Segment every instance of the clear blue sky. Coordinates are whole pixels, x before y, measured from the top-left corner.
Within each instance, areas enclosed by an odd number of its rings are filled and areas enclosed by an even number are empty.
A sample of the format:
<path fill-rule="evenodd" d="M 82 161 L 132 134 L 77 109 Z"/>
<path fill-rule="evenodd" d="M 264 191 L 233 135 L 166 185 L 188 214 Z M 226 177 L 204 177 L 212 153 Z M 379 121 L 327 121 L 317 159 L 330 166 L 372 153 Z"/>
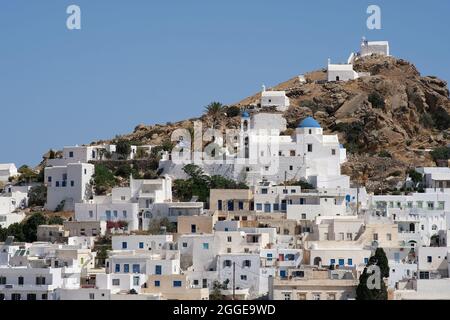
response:
<path fill-rule="evenodd" d="M 51 148 L 60 149 L 66 145 L 81 144 L 130 132 L 139 123 L 152 124 L 180 120 L 200 115 L 205 105 L 214 100 L 229 104 L 259 91 L 262 83 L 271 86 L 302 73 L 323 67 L 328 57 L 335 61 L 344 61 L 352 50 L 357 50 L 363 34 L 370 40 L 390 40 L 391 54 L 412 61 L 424 75 L 434 75 L 450 80 L 449 56 L 450 2 L 439 0 L 417 1 L 299 1 L 229 0 L 225 1 L 201 0 L 146 1 L 142 0 L 70 0 L 10 1 L 0 0 L 0 99 L 1 121 L 0 162 L 36 165 L 44 152 Z M 82 30 L 69 32 L 66 27 L 66 7 L 71 4 L 80 5 L 82 12 Z M 367 30 L 366 25 L 368 4 L 378 4 L 382 10 L 382 30 Z"/>

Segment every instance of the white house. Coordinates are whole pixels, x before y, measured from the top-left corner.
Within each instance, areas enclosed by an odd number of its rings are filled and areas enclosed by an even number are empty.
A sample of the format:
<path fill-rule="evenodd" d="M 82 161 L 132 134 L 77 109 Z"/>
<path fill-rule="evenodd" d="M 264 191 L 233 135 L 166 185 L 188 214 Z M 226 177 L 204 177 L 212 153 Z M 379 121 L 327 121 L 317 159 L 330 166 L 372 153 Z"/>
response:
<path fill-rule="evenodd" d="M 450 193 L 450 168 L 446 167 L 420 167 L 415 170 L 423 175 L 423 181 L 424 187 L 427 193 L 438 192 L 445 192 Z"/>
<path fill-rule="evenodd" d="M 11 163 L 6 163 L 4 164 L 0 164 L 0 182 L 8 182 L 9 178 L 14 176 L 18 174 L 17 168 L 16 168 L 15 164 Z"/>
<path fill-rule="evenodd" d="M 85 163 L 70 163 L 65 166 L 46 167 L 44 172 L 45 180 L 47 187 L 47 196 L 46 209 L 51 210 L 55 210 L 58 206 L 62 205 L 65 210 L 74 210 L 75 204 L 76 203 L 87 201 L 92 196 L 91 180 L 94 173 L 94 165 Z"/>
<path fill-rule="evenodd" d="M 357 72 L 353 70 L 353 64 L 333 64 L 331 63 L 331 59 L 328 59 L 327 70 L 327 79 L 329 82 L 336 81 L 345 81 L 354 80 L 358 78 L 359 76 Z"/>
<path fill-rule="evenodd" d="M 264 85 L 263 88 L 261 95 L 261 106 L 262 108 L 267 107 L 276 107 L 276 110 L 284 112 L 285 111 L 286 111 L 290 104 L 289 99 L 286 95 L 286 91 L 266 91 L 266 89 Z"/>
<path fill-rule="evenodd" d="M 387 41 L 369 41 L 364 38 L 363 38 L 361 42 L 359 55 L 362 57 L 367 56 L 374 54 L 385 55 L 383 56 L 388 56 L 390 55 L 389 50 L 389 42 Z"/>
<path fill-rule="evenodd" d="M 112 237 L 112 250 L 140 250 L 155 251 L 159 250 L 166 249 L 166 244 L 172 243 L 173 239 L 173 235 L 117 235 Z"/>

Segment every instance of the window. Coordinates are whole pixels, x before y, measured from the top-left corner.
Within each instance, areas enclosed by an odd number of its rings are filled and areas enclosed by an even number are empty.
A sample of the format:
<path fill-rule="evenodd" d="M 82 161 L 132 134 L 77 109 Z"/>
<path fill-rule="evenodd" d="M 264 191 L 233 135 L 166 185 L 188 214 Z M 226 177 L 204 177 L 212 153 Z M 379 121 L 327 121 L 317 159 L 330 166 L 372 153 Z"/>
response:
<path fill-rule="evenodd" d="M 369 260 L 368 258 L 364 258 L 364 263 L 367 264 L 368 264 Z"/>
<path fill-rule="evenodd" d="M 155 280 L 154 282 L 154 286 L 156 287 L 160 287 L 160 281 L 159 280 Z"/>
<path fill-rule="evenodd" d="M 111 218 L 111 212 L 112 211 L 108 210 L 105 212 L 107 220 L 110 220 Z"/>
<path fill-rule="evenodd" d="M 69 157 L 72 158 L 74 157 L 74 152 L 72 151 L 69 152 Z"/>
<path fill-rule="evenodd" d="M 291 171 L 293 170 L 293 166 L 291 164 L 289 167 L 290 172 Z"/>
<path fill-rule="evenodd" d="M 123 217 L 126 218 L 127 216 L 127 211 L 125 210 L 123 210 Z"/>
<path fill-rule="evenodd" d="M 242 275 L 240 276 L 241 280 L 246 281 L 247 280 L 247 276 L 246 275 Z"/>
<path fill-rule="evenodd" d="M 419 208 L 423 208 L 423 201 L 417 201 L 417 207 Z"/>
<path fill-rule="evenodd" d="M 209 248 L 209 243 L 203 243 L 203 245 L 202 245 L 204 250 L 208 250 Z"/>
<path fill-rule="evenodd" d="M 389 232 L 386 236 L 387 240 L 390 241 L 392 240 L 392 236 Z"/>
<path fill-rule="evenodd" d="M 427 202 L 427 207 L 429 210 L 433 210 L 434 208 L 434 202 Z"/>
<path fill-rule="evenodd" d="M 231 267 L 232 263 L 231 260 L 225 260 L 224 262 L 224 266 L 227 267 Z"/>
<path fill-rule="evenodd" d="M 422 279 L 429 279 L 429 272 L 427 271 L 420 271 L 419 274 L 419 278 Z"/>
<path fill-rule="evenodd" d="M 291 300 L 291 293 L 287 292 L 285 293 L 284 294 L 284 300 Z"/>
<path fill-rule="evenodd" d="M 374 241 L 378 241 L 378 234 L 376 233 L 373 234 L 373 239 Z"/>
<path fill-rule="evenodd" d="M 183 248 L 186 248 L 188 244 L 186 243 L 188 242 L 183 242 L 182 245 Z"/>
<path fill-rule="evenodd" d="M 256 206 L 256 210 L 258 211 L 262 211 L 262 204 L 261 203 L 257 203 Z"/>
<path fill-rule="evenodd" d="M 430 263 L 432 262 L 432 256 L 427 256 L 427 262 Z"/>
<path fill-rule="evenodd" d="M 119 211 L 115 210 L 113 212 L 115 218 L 119 217 L 118 216 L 118 212 Z"/>
<path fill-rule="evenodd" d="M 267 253 L 267 259 L 268 261 L 272 261 L 273 255 L 272 253 Z"/>
<path fill-rule="evenodd" d="M 48 182 L 51 183 L 52 181 L 52 177 L 50 176 L 48 176 Z"/>
<path fill-rule="evenodd" d="M 143 249 L 144 247 L 144 243 L 143 242 L 139 242 L 139 249 Z"/>
<path fill-rule="evenodd" d="M 155 268 L 155 274 L 157 275 L 161 275 L 162 273 L 162 266 L 160 265 L 156 265 Z"/>
<path fill-rule="evenodd" d="M 138 264 L 133 264 L 132 269 L 134 274 L 135 273 L 140 273 L 140 265 Z"/>
<path fill-rule="evenodd" d="M 124 273 L 129 273 L 129 264 L 124 264 Z"/>
<path fill-rule="evenodd" d="M 351 242 L 352 238 L 352 233 L 347 233 L 346 236 L 347 240 L 350 240 Z"/>
<path fill-rule="evenodd" d="M 89 298 L 90 300 L 94 300 L 95 298 L 95 294 L 93 293 L 89 293 Z"/>
<path fill-rule="evenodd" d="M 44 293 L 46 294 L 42 294 L 41 299 L 42 300 L 47 300 L 48 298 L 48 294 Z"/>
<path fill-rule="evenodd" d="M 335 265 L 336 264 L 336 260 L 334 259 L 330 259 L 330 265 Z"/>
<path fill-rule="evenodd" d="M 438 204 L 438 209 L 443 210 L 444 209 L 445 201 L 439 201 Z"/>
<path fill-rule="evenodd" d="M 251 261 L 249 260 L 244 260 L 243 266 L 246 267 L 251 267 Z"/>
<path fill-rule="evenodd" d="M 227 237 L 227 242 L 232 242 L 232 237 L 230 236 Z"/>
<path fill-rule="evenodd" d="M 313 150 L 313 145 L 312 144 L 308 144 L 307 146 L 307 150 L 308 152 L 312 152 Z"/>
<path fill-rule="evenodd" d="M 182 285 L 182 281 L 173 281 L 173 287 L 181 287 Z"/>
<path fill-rule="evenodd" d="M 24 278 L 25 277 L 21 276 L 19 277 L 18 278 L 18 285 L 23 285 L 24 283 Z"/>
<path fill-rule="evenodd" d="M 112 279 L 112 285 L 115 286 L 120 286 L 120 279 Z"/>
<path fill-rule="evenodd" d="M 41 276 L 37 276 L 39 277 L 36 277 L 36 285 L 45 285 L 46 281 L 46 278 Z"/>
<path fill-rule="evenodd" d="M 59 185 L 59 181 L 56 181 L 55 184 L 56 187 L 59 187 L 60 183 Z"/>
<path fill-rule="evenodd" d="M 244 209 L 244 205 L 243 201 L 239 201 L 238 204 L 238 208 L 239 210 L 243 210 Z"/>
<path fill-rule="evenodd" d="M 93 218 L 93 211 L 91 210 L 89 210 L 89 217 L 92 218 Z"/>
<path fill-rule="evenodd" d="M 0 285 L 5 285 L 6 283 L 6 277 L 2 276 L 1 278 L 0 276 Z"/>
<path fill-rule="evenodd" d="M 140 278 L 138 276 L 134 276 L 136 277 L 133 277 L 133 286 L 139 286 L 140 282 Z"/>
<path fill-rule="evenodd" d="M 339 266 L 344 266 L 345 264 L 345 263 L 344 259 L 340 259 L 338 260 Z"/>
<path fill-rule="evenodd" d="M 120 264 L 115 264 L 115 271 L 116 273 L 120 272 Z"/>
<path fill-rule="evenodd" d="M 218 210 L 222 210 L 222 200 L 218 200 L 217 206 L 218 208 Z"/>
<path fill-rule="evenodd" d="M 122 242 L 122 249 L 127 249 L 127 242 Z"/>
<path fill-rule="evenodd" d="M 11 293 L 11 300 L 15 301 L 20 300 L 21 300 L 21 294 L 17 293 L 13 293 L 12 295 Z"/>
<path fill-rule="evenodd" d="M 234 201 L 232 200 L 228 200 L 227 203 L 227 207 L 228 211 L 234 211 Z"/>
<path fill-rule="evenodd" d="M 195 224 L 191 224 L 191 233 L 196 233 L 196 225 Z"/>
<path fill-rule="evenodd" d="M 279 204 L 278 203 L 274 203 L 273 206 L 273 210 L 275 211 L 279 211 Z"/>
<path fill-rule="evenodd" d="M 261 190 L 261 194 L 268 194 L 268 189 L 266 188 L 262 188 Z"/>
<path fill-rule="evenodd" d="M 331 152 L 332 155 L 336 155 L 336 150 L 334 149 L 332 149 Z"/>
<path fill-rule="evenodd" d="M 71 187 L 74 187 L 74 181 L 72 179 L 70 183 Z"/>
<path fill-rule="evenodd" d="M 351 266 L 353 265 L 353 262 L 351 258 L 349 258 L 347 262 L 348 265 Z"/>
<path fill-rule="evenodd" d="M 305 220 L 306 218 L 306 214 L 304 213 L 301 214 L 301 219 Z"/>

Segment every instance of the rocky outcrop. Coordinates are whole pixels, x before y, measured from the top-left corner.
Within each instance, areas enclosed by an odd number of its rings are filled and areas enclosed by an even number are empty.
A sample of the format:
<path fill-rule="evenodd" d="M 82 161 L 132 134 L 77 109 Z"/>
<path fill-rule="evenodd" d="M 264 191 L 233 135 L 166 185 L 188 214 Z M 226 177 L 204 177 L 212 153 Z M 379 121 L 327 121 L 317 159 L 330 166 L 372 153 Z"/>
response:
<path fill-rule="evenodd" d="M 373 190 L 385 187 L 385 185 L 393 186 L 404 179 L 406 171 L 409 167 L 433 164 L 429 153 L 421 150 L 434 148 L 449 143 L 450 109 L 449 91 L 446 82 L 432 76 L 421 76 L 414 65 L 402 59 L 374 55 L 358 59 L 353 68 L 358 72 L 370 72 L 369 76 L 346 82 L 330 83 L 325 82 L 326 74 L 325 69 L 305 74 L 307 83 L 301 83 L 297 77 L 275 86 L 273 90 L 286 90 L 291 106 L 284 114 L 289 128 L 295 128 L 299 121 L 307 116 L 314 116 L 321 124 L 325 132 L 338 134 L 341 140 L 347 147 L 349 159 L 343 170 L 355 180 L 367 184 L 368 189 Z M 171 132 L 177 128 L 192 128 L 192 119 L 171 124 L 148 126 L 142 124 L 137 126 L 133 133 L 123 137 L 131 140 L 154 144 L 159 144 L 170 136 Z M 220 128 L 239 128 L 240 118 L 221 115 L 214 119 L 204 114 L 201 118 L 205 129 L 214 125 Z M 234 104 L 242 108 L 259 103 L 259 93 Z"/>

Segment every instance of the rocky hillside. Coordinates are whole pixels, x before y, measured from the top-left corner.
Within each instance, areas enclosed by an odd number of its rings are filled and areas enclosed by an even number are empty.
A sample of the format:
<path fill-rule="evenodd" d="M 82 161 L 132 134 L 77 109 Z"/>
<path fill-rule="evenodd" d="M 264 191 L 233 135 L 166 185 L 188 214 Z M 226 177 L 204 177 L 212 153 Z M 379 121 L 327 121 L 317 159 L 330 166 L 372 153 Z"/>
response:
<path fill-rule="evenodd" d="M 347 82 L 326 83 L 326 69 L 312 72 L 306 74 L 307 83 L 301 83 L 297 77 L 271 88 L 275 90 L 286 90 L 292 106 L 284 113 L 288 123 L 289 131 L 293 130 L 301 119 L 310 115 L 315 117 L 321 124 L 325 132 L 338 134 L 348 151 L 348 160 L 342 171 L 351 176 L 353 180 L 365 185 L 370 190 L 392 188 L 405 179 L 407 168 L 424 165 L 434 165 L 428 150 L 449 143 L 450 109 L 449 91 L 446 82 L 431 76 L 421 76 L 415 66 L 405 60 L 374 55 L 360 59 L 355 62 L 355 72 L 370 72 L 370 76 Z M 150 126 L 138 125 L 132 133 L 122 138 L 153 144 L 160 144 L 168 138 L 173 130 L 179 127 L 192 128 L 192 119 L 176 123 Z M 200 117 L 205 127 L 213 125 L 223 128 L 239 127 L 239 117 L 225 109 L 222 114 L 206 114 Z M 235 104 L 238 108 L 245 109 L 259 102 L 260 92 Z"/>

